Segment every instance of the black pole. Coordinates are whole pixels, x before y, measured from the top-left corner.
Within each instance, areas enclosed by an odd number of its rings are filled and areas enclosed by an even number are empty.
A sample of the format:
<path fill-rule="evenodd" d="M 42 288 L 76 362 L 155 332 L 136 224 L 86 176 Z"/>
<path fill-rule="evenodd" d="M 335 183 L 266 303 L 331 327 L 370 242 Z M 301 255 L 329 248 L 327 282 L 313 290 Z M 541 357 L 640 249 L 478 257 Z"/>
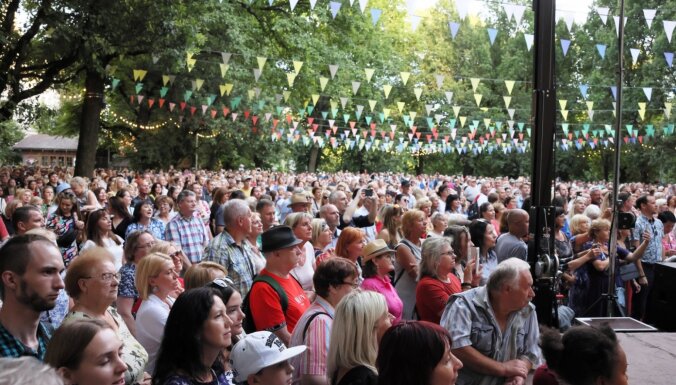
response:
<path fill-rule="evenodd" d="M 533 241 L 529 251 L 528 262 L 533 266 L 536 296 L 533 301 L 536 307 L 539 323 L 557 326 L 559 321 L 553 316 L 555 308 L 554 277 L 539 277 L 535 268 L 538 261 L 554 258 L 554 211 L 551 205 L 551 190 L 553 179 L 553 157 L 556 120 L 555 61 L 555 0 L 534 0 L 535 36 L 534 75 L 535 81 L 533 94 L 534 116 L 534 127 L 532 141 L 533 166 L 532 179 L 532 208 L 530 213 L 530 227 Z"/>

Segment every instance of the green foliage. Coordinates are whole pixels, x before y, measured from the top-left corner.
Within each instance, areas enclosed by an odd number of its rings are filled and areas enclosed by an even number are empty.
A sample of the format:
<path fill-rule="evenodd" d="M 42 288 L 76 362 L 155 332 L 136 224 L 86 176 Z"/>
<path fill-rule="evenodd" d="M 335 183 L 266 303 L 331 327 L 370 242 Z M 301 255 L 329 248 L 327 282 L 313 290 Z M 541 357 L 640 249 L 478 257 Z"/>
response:
<path fill-rule="evenodd" d="M 13 121 L 0 121 L 0 141 L 3 145 L 0 148 L 0 164 L 13 164 L 21 162 L 21 158 L 20 154 L 11 148 L 24 137 L 24 134 L 17 123 Z"/>

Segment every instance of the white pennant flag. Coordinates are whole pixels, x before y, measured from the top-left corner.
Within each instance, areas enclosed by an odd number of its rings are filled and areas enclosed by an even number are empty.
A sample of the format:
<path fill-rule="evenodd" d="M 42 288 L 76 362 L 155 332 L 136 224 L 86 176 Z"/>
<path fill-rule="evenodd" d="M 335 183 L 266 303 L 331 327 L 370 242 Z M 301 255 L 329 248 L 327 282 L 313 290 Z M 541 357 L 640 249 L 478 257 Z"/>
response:
<path fill-rule="evenodd" d="M 648 26 L 648 28 L 651 28 L 651 26 L 656 14 L 656 9 L 643 9 L 643 11 L 644 17 Z"/>
<path fill-rule="evenodd" d="M 619 38 L 619 25 L 620 17 L 618 16 L 613 16 L 613 19 L 615 23 L 616 33 L 616 34 Z M 624 17 L 623 25 L 623 29 L 626 29 L 627 17 Z"/>
<path fill-rule="evenodd" d="M 507 17 L 508 22 L 513 17 L 514 13 L 515 4 L 512 4 L 508 3 L 502 5 Z"/>
<path fill-rule="evenodd" d="M 530 51 L 533 45 L 534 41 L 534 35 L 532 34 L 524 34 L 524 36 L 526 43 L 528 51 Z"/>
<path fill-rule="evenodd" d="M 630 50 L 632 58 L 632 64 L 635 65 L 636 65 L 640 51 L 640 50 L 635 48 L 631 48 Z"/>
<path fill-rule="evenodd" d="M 514 8 L 514 16 L 517 24 L 520 24 L 523 17 L 523 15 L 526 9 L 526 6 L 522 5 L 515 5 Z"/>
<path fill-rule="evenodd" d="M 564 16 L 564 20 L 568 31 L 569 33 L 572 32 L 572 29 L 574 22 L 575 15 L 573 14 L 568 14 Z"/>
<path fill-rule="evenodd" d="M 291 11 L 293 11 L 298 2 L 298 0 L 289 0 L 290 6 Z"/>
<path fill-rule="evenodd" d="M 675 26 L 676 28 L 676 21 L 672 21 L 664 20 L 663 23 L 665 32 L 667 36 L 668 41 L 670 44 L 674 28 Z"/>
<path fill-rule="evenodd" d="M 652 87 L 643 87 L 643 91 L 645 95 L 649 102 L 650 100 L 651 102 L 652 91 Z"/>
<path fill-rule="evenodd" d="M 456 9 L 461 20 L 465 19 L 468 13 L 469 5 L 469 0 L 459 0 L 455 2 L 456 4 Z"/>
<path fill-rule="evenodd" d="M 365 11 L 365 9 L 368 3 L 368 0 L 359 0 L 359 4 L 361 12 L 364 13 Z"/>
<path fill-rule="evenodd" d="M 609 12 L 609 8 L 607 7 L 598 7 L 597 9 L 597 13 L 602 21 L 604 25 L 606 25 Z"/>

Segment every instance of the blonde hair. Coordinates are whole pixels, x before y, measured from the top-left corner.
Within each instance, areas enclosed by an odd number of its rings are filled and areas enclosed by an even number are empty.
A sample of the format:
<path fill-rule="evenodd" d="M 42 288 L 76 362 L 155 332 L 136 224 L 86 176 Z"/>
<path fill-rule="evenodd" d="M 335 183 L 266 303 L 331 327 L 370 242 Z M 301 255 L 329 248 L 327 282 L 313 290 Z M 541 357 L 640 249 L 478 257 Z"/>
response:
<path fill-rule="evenodd" d="M 387 314 L 388 310 L 385 298 L 382 294 L 372 291 L 365 291 L 357 290 L 346 295 L 339 303 L 335 311 L 335 316 L 331 334 L 331 341 L 327 358 L 327 376 L 331 379 L 342 369 L 348 370 L 358 366 L 364 366 L 377 373 L 375 366 L 377 354 L 377 337 L 375 331 L 376 324 L 381 317 Z"/>
<path fill-rule="evenodd" d="M 166 241 L 160 240 L 156 240 L 154 245 L 149 249 L 148 253 L 159 253 L 169 255 L 169 251 L 172 247 L 178 251 L 182 250 L 180 246 L 173 242 Z"/>
<path fill-rule="evenodd" d="M 300 222 L 304 219 L 308 219 L 312 222 L 312 217 L 309 213 L 305 212 L 294 212 L 296 213 L 291 213 L 286 216 L 284 223 L 284 225 L 291 227 L 293 229 L 300 224 Z"/>
<path fill-rule="evenodd" d="M 589 237 L 593 240 L 596 240 L 600 231 L 610 229 L 611 225 L 610 221 L 609 221 L 605 219 L 596 219 L 591 222 L 588 232 Z"/>
<path fill-rule="evenodd" d="M 427 217 L 423 211 L 416 209 L 412 209 L 403 214 L 401 222 L 401 226 L 402 232 L 405 238 L 408 238 L 411 234 L 411 229 L 417 220 L 424 219 Z"/>
<path fill-rule="evenodd" d="M 576 214 L 571 218 L 570 223 L 570 228 L 571 234 L 576 235 L 580 234 L 581 232 L 580 226 L 581 226 L 583 222 L 590 224 L 590 218 L 583 214 Z"/>
<path fill-rule="evenodd" d="M 156 277 L 161 273 L 165 263 L 170 263 L 172 267 L 174 266 L 173 261 L 168 255 L 156 252 L 154 253 L 150 253 L 139 262 L 136 268 L 135 283 L 139 296 L 142 300 L 146 300 L 152 293 L 152 289 L 150 285 L 150 279 Z"/>
<path fill-rule="evenodd" d="M 194 264 L 189 267 L 185 273 L 184 278 L 184 286 L 186 290 L 202 287 L 214 279 L 213 272 L 215 271 L 222 272 L 227 278 L 227 270 L 221 265 L 217 263 L 208 261 L 205 261 L 198 264 Z"/>

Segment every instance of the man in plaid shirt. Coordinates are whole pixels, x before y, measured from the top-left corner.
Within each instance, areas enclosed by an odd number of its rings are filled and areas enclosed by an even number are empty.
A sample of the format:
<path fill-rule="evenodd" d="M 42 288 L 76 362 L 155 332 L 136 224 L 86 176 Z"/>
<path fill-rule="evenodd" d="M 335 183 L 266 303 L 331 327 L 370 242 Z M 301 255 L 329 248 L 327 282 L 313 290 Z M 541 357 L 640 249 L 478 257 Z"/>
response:
<path fill-rule="evenodd" d="M 209 239 L 206 226 L 202 220 L 194 216 L 197 202 L 195 192 L 188 190 L 184 190 L 177 196 L 177 202 L 179 210 L 178 214 L 168 223 L 165 232 L 165 240 L 171 242 L 175 242 L 181 245 L 183 251 L 193 264 L 201 261 L 204 248 Z"/>

